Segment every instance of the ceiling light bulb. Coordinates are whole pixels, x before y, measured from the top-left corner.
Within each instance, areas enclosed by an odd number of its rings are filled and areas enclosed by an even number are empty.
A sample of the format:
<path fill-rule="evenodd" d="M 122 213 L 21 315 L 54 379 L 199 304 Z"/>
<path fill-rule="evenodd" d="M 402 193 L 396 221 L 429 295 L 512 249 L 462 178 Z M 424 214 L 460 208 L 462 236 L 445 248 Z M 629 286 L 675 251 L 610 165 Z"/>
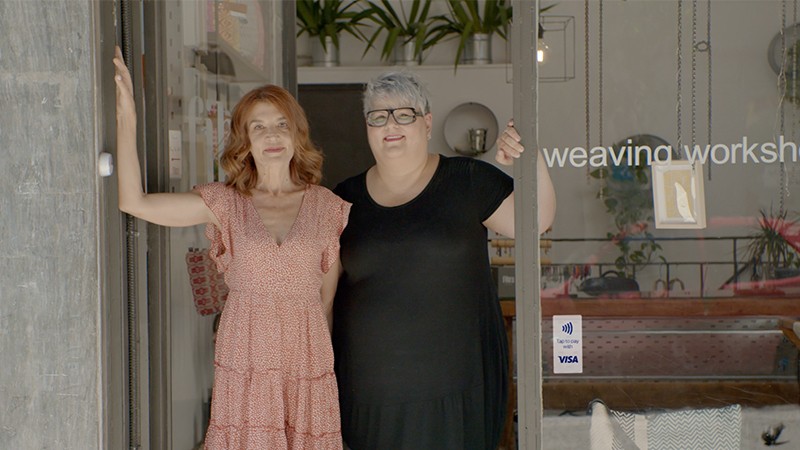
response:
<path fill-rule="evenodd" d="M 546 61 L 549 48 L 542 39 L 538 39 L 537 44 L 537 60 L 539 63 L 543 63 Z"/>

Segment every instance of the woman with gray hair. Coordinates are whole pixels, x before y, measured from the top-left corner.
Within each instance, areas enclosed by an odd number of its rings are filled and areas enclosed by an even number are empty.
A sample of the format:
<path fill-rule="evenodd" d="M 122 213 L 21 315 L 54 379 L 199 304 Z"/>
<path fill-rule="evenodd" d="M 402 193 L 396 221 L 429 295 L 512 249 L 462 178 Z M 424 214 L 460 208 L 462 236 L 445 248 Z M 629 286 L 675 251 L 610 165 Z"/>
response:
<path fill-rule="evenodd" d="M 513 180 L 494 165 L 470 158 L 448 157 L 428 151 L 433 121 L 427 93 L 421 82 L 409 73 L 386 73 L 368 84 L 363 97 L 368 139 L 376 164 L 367 171 L 340 183 L 334 191 L 352 205 L 348 225 L 341 237 L 342 274 L 334 303 L 333 339 L 342 418 L 342 432 L 346 445 L 355 450 L 399 450 L 496 449 L 502 429 L 507 395 L 507 347 L 501 310 L 491 276 L 487 245 L 487 228 L 509 237 L 514 237 Z M 554 217 L 555 195 L 545 164 L 539 159 L 539 230 L 548 229 Z M 497 162 L 508 165 L 524 150 L 511 123 L 498 140 Z"/>

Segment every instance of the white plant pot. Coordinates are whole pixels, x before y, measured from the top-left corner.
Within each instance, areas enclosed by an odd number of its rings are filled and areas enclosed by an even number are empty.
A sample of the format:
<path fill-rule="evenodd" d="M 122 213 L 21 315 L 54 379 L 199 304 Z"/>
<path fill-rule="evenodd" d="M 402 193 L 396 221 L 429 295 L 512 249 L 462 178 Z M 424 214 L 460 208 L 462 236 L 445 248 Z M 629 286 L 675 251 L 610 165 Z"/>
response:
<path fill-rule="evenodd" d="M 333 39 L 329 37 L 325 38 L 325 45 L 323 46 L 318 37 L 312 37 L 312 65 L 318 67 L 334 67 L 339 66 L 339 49 L 334 44 Z"/>

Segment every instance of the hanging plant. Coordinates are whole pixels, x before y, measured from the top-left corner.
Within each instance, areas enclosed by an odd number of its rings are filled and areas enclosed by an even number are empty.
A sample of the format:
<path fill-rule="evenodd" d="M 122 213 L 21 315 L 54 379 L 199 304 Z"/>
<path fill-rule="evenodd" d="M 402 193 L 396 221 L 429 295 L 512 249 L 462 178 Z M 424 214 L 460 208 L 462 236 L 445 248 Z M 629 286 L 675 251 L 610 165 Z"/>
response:
<path fill-rule="evenodd" d="M 659 138 L 649 135 L 636 135 L 614 144 L 613 150 L 619 157 L 620 164 L 596 169 L 590 172 L 590 176 L 600 181 L 600 188 L 596 197 L 602 201 L 607 212 L 613 216 L 616 230 L 607 234 L 607 238 L 619 249 L 619 256 L 614 260 L 619 275 L 633 278 L 637 268 L 652 262 L 656 259 L 667 262 L 659 253 L 662 249 L 648 229 L 654 221 L 654 213 L 650 173 L 650 169 L 645 160 L 641 160 L 636 164 L 628 165 L 628 152 L 633 152 L 637 146 L 650 146 L 654 148 L 664 142 Z M 637 162 L 634 154 L 629 160 Z"/>

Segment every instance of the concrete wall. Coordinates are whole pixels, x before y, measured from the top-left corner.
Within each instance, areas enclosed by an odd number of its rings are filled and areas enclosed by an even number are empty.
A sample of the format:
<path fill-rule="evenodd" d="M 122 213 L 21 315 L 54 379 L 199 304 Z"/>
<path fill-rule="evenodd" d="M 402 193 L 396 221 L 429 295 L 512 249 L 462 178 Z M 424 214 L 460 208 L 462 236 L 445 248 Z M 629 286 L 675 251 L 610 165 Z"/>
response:
<path fill-rule="evenodd" d="M 4 0 L 0 3 L 0 104 L 5 112 L 0 117 L 0 291 L 0 447 L 11 449 L 47 448 L 88 449 L 100 447 L 101 410 L 99 400 L 99 353 L 98 184 L 95 171 L 94 39 L 92 33 L 92 2 L 72 0 L 50 1 Z"/>

